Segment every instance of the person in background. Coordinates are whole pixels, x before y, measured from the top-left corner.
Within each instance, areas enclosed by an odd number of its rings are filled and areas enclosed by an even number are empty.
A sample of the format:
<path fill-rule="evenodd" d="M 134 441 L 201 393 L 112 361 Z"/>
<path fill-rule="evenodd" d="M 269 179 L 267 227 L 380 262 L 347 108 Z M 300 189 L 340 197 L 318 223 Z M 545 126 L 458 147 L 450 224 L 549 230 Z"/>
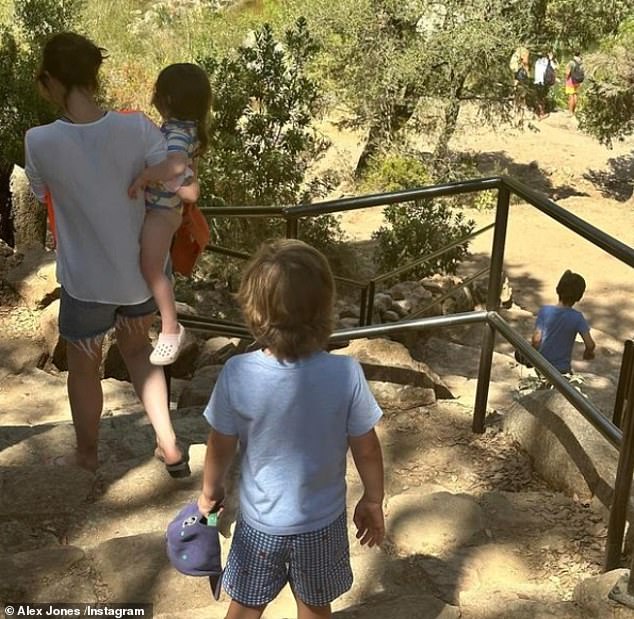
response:
<path fill-rule="evenodd" d="M 552 52 L 545 49 L 535 63 L 534 68 L 534 82 L 536 98 L 535 103 L 535 110 L 538 120 L 546 118 L 549 114 L 548 100 L 550 88 L 557 82 L 556 73 L 558 65 Z"/>
<path fill-rule="evenodd" d="M 565 92 L 568 96 L 568 111 L 573 116 L 575 115 L 578 103 L 579 92 L 582 84 L 585 78 L 585 73 L 582 62 L 580 51 L 575 51 L 573 59 L 567 64 L 565 76 L 566 77 L 565 88 Z"/>
<path fill-rule="evenodd" d="M 571 360 L 573 347 L 577 334 L 581 334 L 585 347 L 583 358 L 589 360 L 594 358 L 595 343 L 590 334 L 590 329 L 582 313 L 573 309 L 573 305 L 581 299 L 586 289 L 586 283 L 582 276 L 567 269 L 562 276 L 556 288 L 559 301 L 557 305 L 545 305 L 538 312 L 535 329 L 532 338 L 532 345 L 554 366 L 562 373 L 571 373 Z"/>

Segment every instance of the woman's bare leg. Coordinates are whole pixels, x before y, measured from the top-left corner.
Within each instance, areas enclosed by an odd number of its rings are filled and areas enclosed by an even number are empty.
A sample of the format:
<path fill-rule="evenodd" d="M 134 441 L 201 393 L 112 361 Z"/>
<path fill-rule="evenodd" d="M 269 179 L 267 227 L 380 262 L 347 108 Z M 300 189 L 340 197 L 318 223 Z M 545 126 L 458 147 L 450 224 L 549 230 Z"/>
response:
<path fill-rule="evenodd" d="M 154 318 L 152 315 L 138 318 L 120 318 L 116 325 L 117 339 L 120 351 L 127 367 L 136 392 L 144 407 L 156 434 L 157 443 L 161 450 L 166 464 L 174 464 L 180 461 L 183 455 L 176 444 L 176 436 L 170 419 L 167 389 L 163 368 L 152 365 L 149 360 L 149 355 L 152 349 L 148 335 L 149 330 Z"/>
<path fill-rule="evenodd" d="M 78 466 L 94 472 L 97 468 L 98 462 L 98 443 L 99 423 L 103 405 L 103 395 L 99 371 L 102 355 L 103 335 L 98 337 L 77 341 L 67 341 L 67 360 L 68 368 L 67 387 L 77 444 L 75 461 Z"/>

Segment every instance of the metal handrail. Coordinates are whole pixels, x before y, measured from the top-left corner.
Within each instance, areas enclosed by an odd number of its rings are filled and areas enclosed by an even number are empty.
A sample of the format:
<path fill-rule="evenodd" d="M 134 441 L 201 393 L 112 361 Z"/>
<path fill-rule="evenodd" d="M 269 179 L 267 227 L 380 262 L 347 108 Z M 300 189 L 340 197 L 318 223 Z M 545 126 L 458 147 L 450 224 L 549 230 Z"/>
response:
<path fill-rule="evenodd" d="M 625 341 L 620 372 L 616 391 L 615 402 L 612 420 L 617 427 L 622 427 L 624 406 L 627 401 L 627 397 L 630 391 L 630 384 L 634 379 L 634 341 L 630 340 Z"/>
<path fill-rule="evenodd" d="M 483 433 L 486 413 L 496 332 L 500 333 L 545 375 L 561 394 L 613 445 L 619 449 L 619 462 L 613 502 L 611 507 L 606 558 L 606 569 L 614 567 L 620 555 L 624 533 L 624 527 L 634 464 L 634 419 L 626 419 L 627 433 L 623 434 L 619 428 L 604 417 L 597 408 L 570 385 L 553 366 L 549 363 L 497 313 L 502 282 L 502 272 L 511 194 L 524 200 L 557 222 L 629 266 L 634 268 L 634 249 L 563 208 L 551 200 L 513 178 L 502 176 L 456 182 L 387 193 L 325 201 L 318 203 L 279 207 L 248 206 L 244 207 L 201 207 L 202 211 L 211 216 L 250 217 L 283 217 L 286 221 L 286 235 L 296 239 L 299 219 L 332 213 L 489 190 L 498 190 L 486 307 L 487 311 L 474 312 L 401 321 L 395 323 L 360 327 L 334 332 L 332 342 L 359 337 L 370 337 L 403 331 L 475 323 L 484 323 L 473 418 L 473 432 Z M 228 333 L 235 334 L 244 329 L 232 325 L 224 327 Z M 223 326 L 216 323 L 210 326 L 214 333 L 221 332 Z M 634 376 L 627 393 L 634 400 Z M 373 292 L 375 287 L 372 281 L 368 284 L 368 293 Z M 365 302 L 365 288 L 362 292 L 362 307 Z M 634 408 L 633 402 L 628 402 L 628 409 Z"/>

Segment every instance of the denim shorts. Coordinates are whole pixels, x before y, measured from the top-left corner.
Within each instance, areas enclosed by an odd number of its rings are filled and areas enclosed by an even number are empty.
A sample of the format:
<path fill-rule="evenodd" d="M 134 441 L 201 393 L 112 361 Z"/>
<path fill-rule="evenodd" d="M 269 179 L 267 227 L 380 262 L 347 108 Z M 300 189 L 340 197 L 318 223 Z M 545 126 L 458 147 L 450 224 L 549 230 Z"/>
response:
<path fill-rule="evenodd" d="M 60 335 L 70 341 L 77 341 L 94 338 L 105 334 L 116 325 L 118 318 L 139 318 L 153 314 L 158 310 L 153 297 L 139 304 L 129 305 L 108 304 L 78 300 L 68 294 L 62 286 L 60 293 L 60 306 L 58 322 Z"/>
<path fill-rule="evenodd" d="M 350 559 L 346 515 L 345 511 L 331 524 L 316 531 L 293 535 L 282 536 L 266 534 L 253 528 L 239 518 L 223 576 L 223 586 L 229 597 L 245 606 L 256 607 L 265 605 L 273 601 L 288 582 L 296 596 L 305 603 L 312 606 L 325 606 L 350 589 L 353 581 Z"/>

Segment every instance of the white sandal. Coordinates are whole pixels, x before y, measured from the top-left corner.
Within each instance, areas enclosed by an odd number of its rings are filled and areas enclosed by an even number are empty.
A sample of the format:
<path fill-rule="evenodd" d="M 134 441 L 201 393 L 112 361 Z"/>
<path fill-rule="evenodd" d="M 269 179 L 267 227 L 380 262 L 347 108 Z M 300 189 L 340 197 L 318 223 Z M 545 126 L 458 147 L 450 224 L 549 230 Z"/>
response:
<path fill-rule="evenodd" d="M 155 347 L 149 358 L 152 365 L 162 366 L 171 364 L 177 359 L 185 340 L 185 330 L 183 326 L 179 324 L 179 332 L 176 334 L 168 334 L 160 333 Z"/>

